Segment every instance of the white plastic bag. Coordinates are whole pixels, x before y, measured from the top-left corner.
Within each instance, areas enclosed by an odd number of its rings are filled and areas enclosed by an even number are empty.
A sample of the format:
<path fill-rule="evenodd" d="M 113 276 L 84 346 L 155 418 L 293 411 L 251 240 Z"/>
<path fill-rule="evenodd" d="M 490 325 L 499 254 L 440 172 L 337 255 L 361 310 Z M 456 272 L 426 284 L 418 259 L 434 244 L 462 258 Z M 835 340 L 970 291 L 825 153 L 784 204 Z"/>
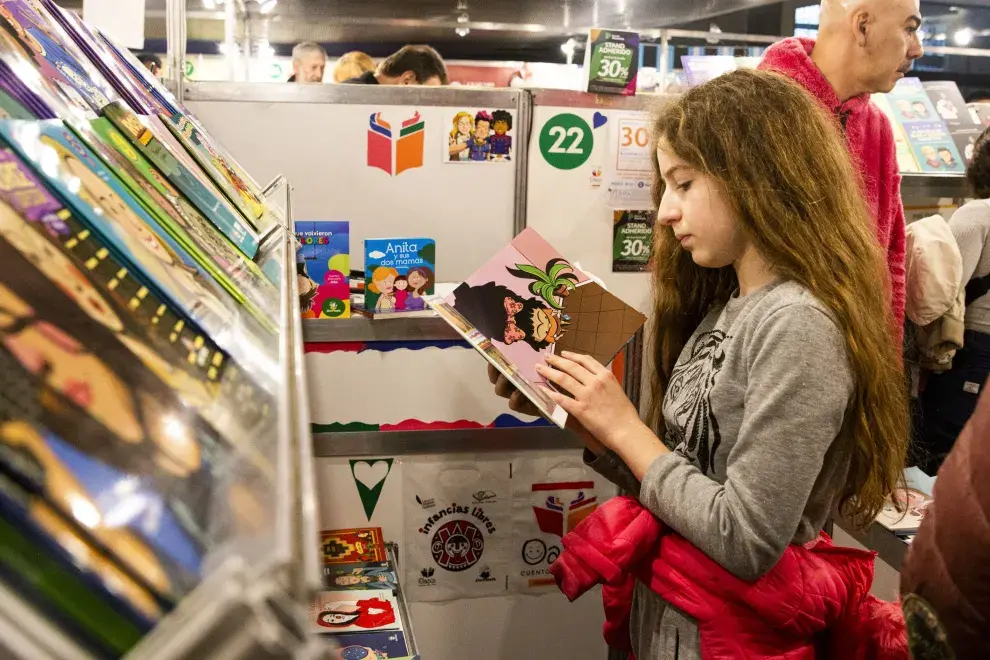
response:
<path fill-rule="evenodd" d="M 513 542 L 510 550 L 509 589 L 512 593 L 528 594 L 557 593 L 556 585 L 547 567 L 561 554 L 561 538 L 595 511 L 604 501 L 616 494 L 616 487 L 584 464 L 581 450 L 566 450 L 555 452 L 529 452 L 512 460 L 513 505 L 512 510 Z"/>
<path fill-rule="evenodd" d="M 510 539 L 510 502 L 511 494 L 509 457 L 486 455 L 447 455 L 419 457 L 403 462 L 403 489 L 405 520 L 404 559 L 400 562 L 404 571 L 403 589 L 411 601 L 439 601 L 500 595 L 506 593 L 508 554 Z"/>

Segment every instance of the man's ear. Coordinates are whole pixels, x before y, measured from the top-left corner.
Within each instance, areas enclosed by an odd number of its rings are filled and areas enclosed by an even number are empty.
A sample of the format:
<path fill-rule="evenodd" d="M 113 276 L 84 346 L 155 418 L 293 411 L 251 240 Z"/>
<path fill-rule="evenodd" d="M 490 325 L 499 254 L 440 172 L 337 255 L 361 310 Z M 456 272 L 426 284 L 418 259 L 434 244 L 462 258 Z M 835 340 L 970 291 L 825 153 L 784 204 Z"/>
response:
<path fill-rule="evenodd" d="M 400 84 L 405 85 L 414 85 L 418 83 L 415 73 L 411 71 L 407 71 L 402 74 L 400 78 Z"/>
<path fill-rule="evenodd" d="M 872 19 L 869 12 L 861 10 L 854 13 L 853 18 L 855 36 L 857 43 L 860 47 L 865 47 L 869 39 Z"/>

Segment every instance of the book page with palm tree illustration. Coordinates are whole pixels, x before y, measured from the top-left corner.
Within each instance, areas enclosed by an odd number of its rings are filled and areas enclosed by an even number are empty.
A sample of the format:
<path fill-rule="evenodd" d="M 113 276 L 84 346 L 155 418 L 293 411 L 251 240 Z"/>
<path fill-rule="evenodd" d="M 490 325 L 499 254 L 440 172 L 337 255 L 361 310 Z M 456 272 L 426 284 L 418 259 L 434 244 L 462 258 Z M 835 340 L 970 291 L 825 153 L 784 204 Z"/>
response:
<path fill-rule="evenodd" d="M 546 354 L 567 350 L 590 355 L 603 364 L 608 364 L 645 322 L 646 318 L 575 268 L 532 229 L 526 229 L 445 299 L 435 298 L 429 302 L 435 310 L 506 376 L 553 421 L 562 426 L 567 417 L 540 390 L 550 386 L 535 370 L 537 364 L 544 362 Z"/>

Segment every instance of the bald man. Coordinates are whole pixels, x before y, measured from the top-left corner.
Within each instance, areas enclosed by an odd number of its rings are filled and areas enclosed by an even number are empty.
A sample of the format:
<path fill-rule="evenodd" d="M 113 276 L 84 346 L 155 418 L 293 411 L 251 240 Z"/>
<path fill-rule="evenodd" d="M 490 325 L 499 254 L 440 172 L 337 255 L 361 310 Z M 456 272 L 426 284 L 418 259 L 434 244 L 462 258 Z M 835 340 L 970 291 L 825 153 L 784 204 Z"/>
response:
<path fill-rule="evenodd" d="M 769 48 L 759 68 L 781 73 L 801 84 L 835 116 L 844 130 L 850 155 L 862 174 L 864 195 L 876 222 L 877 236 L 888 257 L 893 308 L 899 338 L 903 328 L 905 292 L 905 222 L 893 133 L 888 118 L 869 100 L 872 93 L 887 93 L 911 70 L 914 61 L 924 55 L 918 32 L 922 23 L 919 0 L 826 0 L 821 3 L 819 39 L 787 39 Z"/>

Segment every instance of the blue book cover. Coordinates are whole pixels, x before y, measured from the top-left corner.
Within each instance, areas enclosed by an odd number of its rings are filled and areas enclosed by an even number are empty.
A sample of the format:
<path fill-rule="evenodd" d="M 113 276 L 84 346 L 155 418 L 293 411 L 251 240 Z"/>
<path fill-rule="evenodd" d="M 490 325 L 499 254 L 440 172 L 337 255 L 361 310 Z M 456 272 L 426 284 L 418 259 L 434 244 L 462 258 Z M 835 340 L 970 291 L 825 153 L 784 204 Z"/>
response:
<path fill-rule="evenodd" d="M 902 127 L 922 172 L 927 173 L 944 173 L 961 174 L 965 172 L 966 164 L 958 150 L 955 141 L 925 90 L 920 80 L 916 78 L 903 78 L 887 96 L 895 118 Z"/>
<path fill-rule="evenodd" d="M 334 660 L 385 660 L 393 658 L 399 658 L 409 655 L 403 631 L 383 631 L 368 633 L 347 633 L 335 635 L 334 639 L 341 647 L 332 652 L 330 657 Z"/>
<path fill-rule="evenodd" d="M 300 243 L 297 253 L 297 274 L 299 282 L 299 292 L 303 318 L 345 318 L 350 316 L 350 294 L 349 223 L 345 221 L 295 221 L 295 231 Z"/>
<path fill-rule="evenodd" d="M 427 309 L 425 302 L 426 296 L 433 295 L 436 278 L 436 245 L 432 238 L 401 238 L 397 239 L 369 239 L 365 241 L 365 310 L 375 314 L 380 314 L 423 311 Z"/>

